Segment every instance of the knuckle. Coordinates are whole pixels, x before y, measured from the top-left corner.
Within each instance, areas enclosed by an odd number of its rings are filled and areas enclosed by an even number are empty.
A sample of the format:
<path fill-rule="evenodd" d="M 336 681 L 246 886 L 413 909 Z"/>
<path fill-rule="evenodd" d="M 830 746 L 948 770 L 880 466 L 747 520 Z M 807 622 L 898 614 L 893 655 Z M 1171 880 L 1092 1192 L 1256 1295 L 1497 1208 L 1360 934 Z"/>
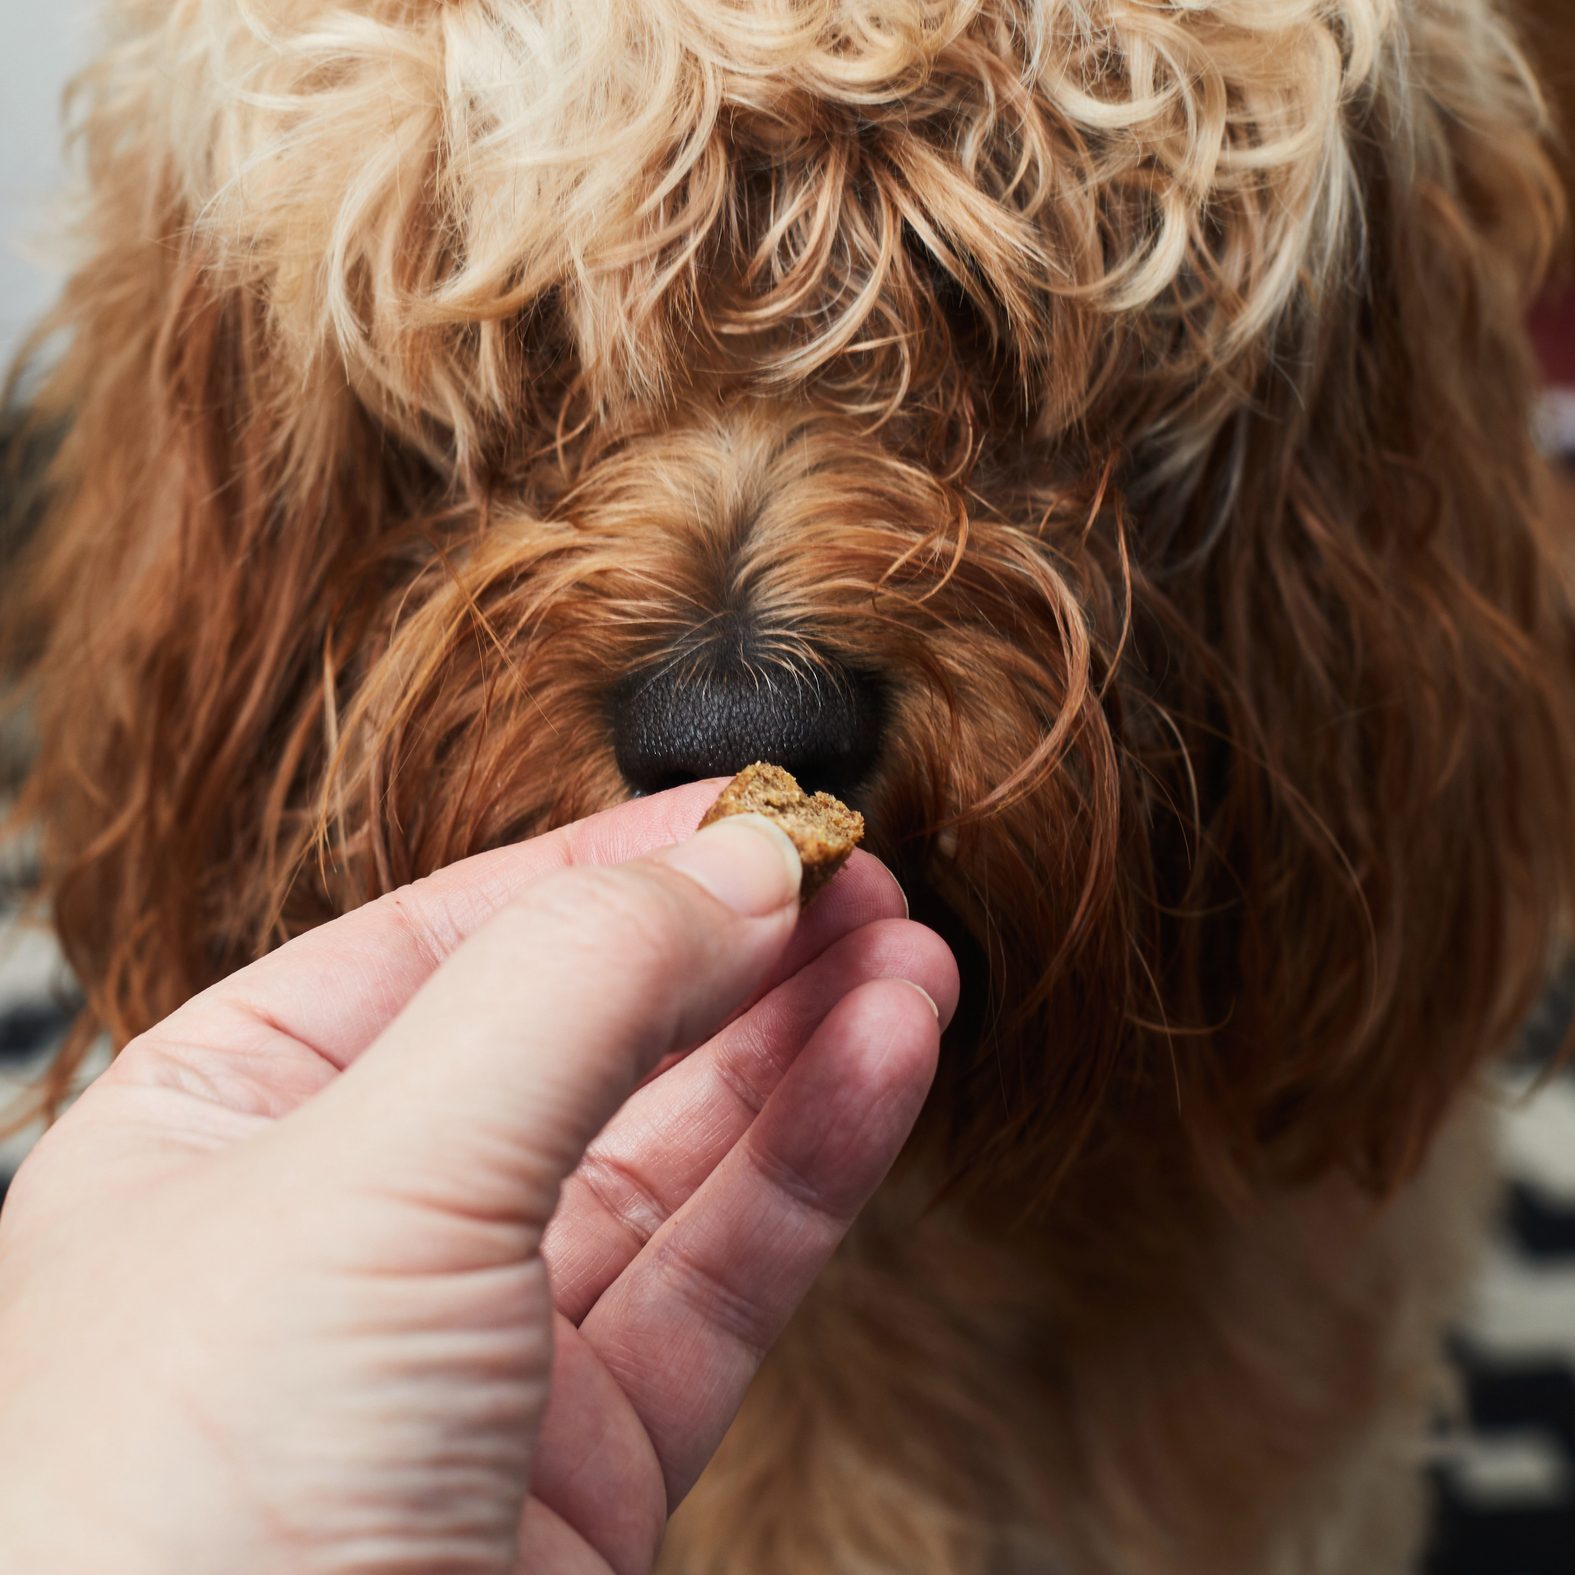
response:
<path fill-rule="evenodd" d="M 434 970 L 442 965 L 462 941 L 463 936 L 442 911 L 416 896 L 419 883 L 386 893 L 375 900 L 374 907 L 379 910 L 395 933 L 401 936 L 415 954 Z"/>
<path fill-rule="evenodd" d="M 634 1164 L 603 1146 L 593 1144 L 581 1160 L 576 1176 L 605 1214 L 614 1221 L 641 1247 L 651 1240 L 668 1218 L 670 1211 L 653 1185 L 642 1176 Z"/>
<path fill-rule="evenodd" d="M 731 1282 L 725 1271 L 708 1264 L 700 1253 L 691 1250 L 677 1231 L 657 1248 L 659 1272 L 674 1294 L 711 1334 L 719 1335 L 745 1352 L 753 1361 L 761 1360 L 778 1332 L 757 1298 Z"/>
<path fill-rule="evenodd" d="M 841 1229 L 849 1222 L 846 1213 L 832 1204 L 821 1179 L 802 1164 L 791 1160 L 779 1150 L 757 1141 L 748 1141 L 745 1150 L 752 1168 L 764 1184 L 779 1196 L 793 1213 L 832 1223 Z"/>

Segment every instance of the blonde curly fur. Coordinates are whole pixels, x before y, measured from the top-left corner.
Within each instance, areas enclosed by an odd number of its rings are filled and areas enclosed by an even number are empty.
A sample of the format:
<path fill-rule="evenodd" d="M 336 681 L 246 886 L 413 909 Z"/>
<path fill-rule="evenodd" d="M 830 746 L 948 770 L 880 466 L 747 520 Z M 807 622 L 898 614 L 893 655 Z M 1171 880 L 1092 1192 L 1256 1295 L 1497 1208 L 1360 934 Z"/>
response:
<path fill-rule="evenodd" d="M 292 433 L 309 451 L 314 401 L 340 398 L 343 378 L 386 419 L 468 468 L 494 461 L 518 431 L 518 400 L 538 383 L 597 417 L 683 389 L 706 354 L 786 387 L 825 375 L 848 410 L 871 420 L 949 400 L 921 338 L 928 306 L 907 262 L 909 230 L 1009 351 L 1047 437 L 1110 409 L 1100 392 L 1119 387 L 1126 413 L 1112 435 L 1153 448 L 1165 476 L 1186 472 L 1284 333 L 1300 338 L 1330 296 L 1350 287 L 1363 200 L 1348 112 L 1355 103 L 1391 137 L 1395 172 L 1442 167 L 1450 123 L 1486 108 L 1529 144 L 1541 130 L 1535 87 L 1492 11 L 1460 0 L 1402 8 L 1399 0 L 1241 0 L 1241 4 L 1062 3 L 730 3 L 326 4 L 186 0 L 119 8 L 123 37 L 87 82 L 99 103 L 98 178 L 149 196 L 148 153 L 159 157 L 156 189 L 204 242 L 204 266 L 261 295 L 306 399 Z M 1502 221 L 1530 249 L 1548 240 L 1506 191 Z M 155 132 L 148 145 L 126 145 L 117 129 L 133 123 Z M 555 362 L 566 347 L 575 362 L 571 390 Z"/>
<path fill-rule="evenodd" d="M 96 1026 L 122 1040 L 261 948 L 442 863 L 619 798 L 607 685 L 697 651 L 720 610 L 746 613 L 766 680 L 842 663 L 880 671 L 891 689 L 886 741 L 863 802 L 880 849 L 965 952 L 971 1000 L 905 1165 L 763 1376 L 726 1451 L 677 1521 L 668 1557 L 685 1575 L 1066 1570 L 1081 1575 L 1399 1575 L 1420 1534 L 1415 1454 L 1485 1181 L 1475 1079 L 1535 998 L 1575 889 L 1575 697 L 1568 540 L 1528 434 L 1532 378 L 1521 322 L 1563 225 L 1544 105 L 1498 0 L 111 0 L 103 54 L 75 90 L 82 258 L 53 324 L 65 346 L 37 407 L 63 434 L 48 514 L 9 613 L 42 741 L 32 787 L 56 918 L 91 1005 L 46 1094 L 59 1095 Z"/>

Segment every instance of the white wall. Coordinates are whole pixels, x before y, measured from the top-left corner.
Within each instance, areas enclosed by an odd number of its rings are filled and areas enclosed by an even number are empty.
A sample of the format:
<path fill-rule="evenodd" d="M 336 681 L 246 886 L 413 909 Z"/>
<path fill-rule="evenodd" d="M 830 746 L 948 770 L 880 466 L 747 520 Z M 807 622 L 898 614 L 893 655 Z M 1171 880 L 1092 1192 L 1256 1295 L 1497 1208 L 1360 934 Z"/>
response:
<path fill-rule="evenodd" d="M 47 253 L 50 241 L 49 200 L 62 183 L 60 101 L 65 84 L 87 51 L 92 0 L 0 0 L 0 365 L 8 364 L 21 336 L 50 303 L 58 283 L 57 274 L 41 259 L 28 260 L 25 250 Z"/>

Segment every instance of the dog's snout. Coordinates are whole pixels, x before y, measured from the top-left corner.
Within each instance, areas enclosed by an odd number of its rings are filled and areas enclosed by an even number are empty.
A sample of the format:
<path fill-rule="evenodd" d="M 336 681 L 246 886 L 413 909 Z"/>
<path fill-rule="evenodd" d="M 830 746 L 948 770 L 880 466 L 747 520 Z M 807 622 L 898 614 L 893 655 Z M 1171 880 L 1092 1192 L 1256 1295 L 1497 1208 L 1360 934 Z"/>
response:
<path fill-rule="evenodd" d="M 879 756 L 884 708 L 883 687 L 876 677 L 824 660 L 785 667 L 735 657 L 700 663 L 670 662 L 635 675 L 618 690 L 612 711 L 617 766 L 637 793 L 649 793 L 707 776 L 732 775 L 758 759 L 783 765 L 808 788 L 854 797 Z"/>

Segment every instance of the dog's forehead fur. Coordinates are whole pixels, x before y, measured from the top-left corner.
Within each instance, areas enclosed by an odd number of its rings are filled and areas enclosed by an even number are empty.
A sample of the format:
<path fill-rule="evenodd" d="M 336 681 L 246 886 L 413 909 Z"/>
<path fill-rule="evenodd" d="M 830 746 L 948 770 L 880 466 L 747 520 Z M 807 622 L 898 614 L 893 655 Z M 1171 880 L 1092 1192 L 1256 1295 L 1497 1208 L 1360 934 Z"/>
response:
<path fill-rule="evenodd" d="M 612 415 L 666 400 L 718 366 L 767 386 L 805 388 L 850 411 L 964 420 L 988 388 L 1020 386 L 1032 429 L 1051 437 L 1083 421 L 1144 450 L 1150 474 L 1187 472 L 1273 356 L 1304 358 L 1317 319 L 1344 310 L 1363 213 L 1360 149 L 1382 133 L 1392 173 L 1425 175 L 1442 156 L 1447 121 L 1515 88 L 1516 58 L 1476 0 L 1231 0 L 1175 7 L 1146 0 L 775 0 L 543 0 L 483 5 L 275 0 L 245 7 L 189 1 L 122 7 L 129 36 L 103 68 L 119 97 L 144 96 L 163 193 L 201 228 L 208 264 L 260 293 L 297 374 L 311 385 L 352 383 L 386 421 L 464 466 L 493 463 L 563 413 Z M 967 306 L 987 345 L 950 355 L 948 304 Z"/>

